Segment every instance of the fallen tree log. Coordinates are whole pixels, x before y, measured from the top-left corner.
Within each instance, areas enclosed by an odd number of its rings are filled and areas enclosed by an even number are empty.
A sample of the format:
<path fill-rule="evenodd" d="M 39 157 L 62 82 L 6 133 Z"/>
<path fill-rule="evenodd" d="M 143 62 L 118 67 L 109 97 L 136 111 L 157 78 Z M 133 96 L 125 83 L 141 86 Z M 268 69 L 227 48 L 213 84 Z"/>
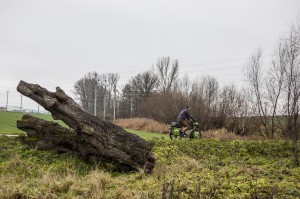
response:
<path fill-rule="evenodd" d="M 30 84 L 24 81 L 20 81 L 17 87 L 19 92 L 35 101 L 51 113 L 53 118 L 57 120 L 59 119 L 66 123 L 71 129 L 64 128 L 56 123 L 46 121 L 31 116 L 25 115 L 17 124 L 18 128 L 27 132 L 27 136 L 32 138 L 29 144 L 39 149 L 48 150 L 53 149 L 59 151 L 66 151 L 75 153 L 85 158 L 95 159 L 102 162 L 106 162 L 114 164 L 121 172 L 136 171 L 143 169 L 147 172 L 151 172 L 155 164 L 155 159 L 151 151 L 153 146 L 148 142 L 136 135 L 127 132 L 122 128 L 111 123 L 100 119 L 84 111 L 74 100 L 64 93 L 58 86 L 55 92 L 51 92 L 37 84 Z M 28 143 L 29 138 L 23 140 Z"/>

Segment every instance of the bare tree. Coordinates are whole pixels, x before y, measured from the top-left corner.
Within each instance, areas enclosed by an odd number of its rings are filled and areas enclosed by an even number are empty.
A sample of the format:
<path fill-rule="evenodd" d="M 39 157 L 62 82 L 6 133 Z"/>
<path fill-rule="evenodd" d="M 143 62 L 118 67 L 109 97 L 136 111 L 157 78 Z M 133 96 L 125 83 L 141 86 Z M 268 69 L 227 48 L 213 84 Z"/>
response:
<path fill-rule="evenodd" d="M 108 89 L 104 90 L 107 92 L 103 96 L 107 98 L 107 104 L 109 115 L 112 115 L 113 113 L 113 100 L 117 100 L 113 98 L 117 96 L 113 95 L 115 94 L 117 85 L 120 78 L 120 75 L 117 73 L 109 73 L 107 74 L 106 75 L 107 81 L 106 88 Z M 107 117 L 110 118 L 111 116 Z"/>
<path fill-rule="evenodd" d="M 173 60 L 172 63 L 170 57 L 163 57 L 159 58 L 156 65 L 158 73 L 158 77 L 160 82 L 161 91 L 166 93 L 171 91 L 171 88 L 175 81 L 178 75 L 179 66 L 178 61 L 179 60 Z"/>
<path fill-rule="evenodd" d="M 181 78 L 176 79 L 174 82 L 172 89 L 170 93 L 172 101 L 172 110 L 176 111 L 174 112 L 172 111 L 174 115 L 178 116 L 177 115 L 182 108 L 188 105 L 192 106 L 191 93 L 192 95 L 192 83 L 188 75 L 186 75 Z"/>
<path fill-rule="evenodd" d="M 285 123 L 287 130 L 293 141 L 293 151 L 295 162 L 299 166 L 299 148 L 297 144 L 299 137 L 300 126 L 299 125 L 300 93 L 300 45 L 299 47 L 300 39 L 299 32 L 295 31 L 300 29 L 299 26 L 297 30 L 293 27 L 284 41 L 284 43 L 286 50 L 286 59 L 287 63 L 285 68 L 284 79 L 284 87 L 285 85 L 284 93 L 285 107 L 284 111 L 285 119 Z"/>
<path fill-rule="evenodd" d="M 246 77 L 250 85 L 249 97 L 249 101 L 252 103 L 253 111 L 253 115 L 257 117 L 260 123 L 264 128 L 264 133 L 263 135 L 267 137 L 272 137 L 274 133 L 270 133 L 268 126 L 268 102 L 266 99 L 265 84 L 263 83 L 262 70 L 262 66 L 263 62 L 262 57 L 262 50 L 258 49 L 251 57 L 246 65 L 244 69 L 244 74 Z"/>
<path fill-rule="evenodd" d="M 136 94 L 132 87 L 128 82 L 121 90 L 121 94 L 120 105 L 120 117 L 123 118 L 128 118 L 134 116 L 133 113 L 133 96 L 137 95 Z"/>
<path fill-rule="evenodd" d="M 171 94 L 172 93 L 154 93 L 149 97 L 144 100 L 139 106 L 139 110 L 143 115 L 143 117 L 151 118 L 161 122 L 169 123 L 172 121 L 176 121 L 178 112 L 174 108 L 173 100 Z"/>
<path fill-rule="evenodd" d="M 89 73 L 79 80 L 75 82 L 74 87 L 74 93 L 77 97 L 80 103 L 84 110 L 92 114 L 93 114 L 95 102 L 95 89 L 99 89 L 98 84 L 99 83 L 95 80 L 95 76 L 99 75 L 96 73 L 98 72 L 91 72 Z M 101 92 L 98 92 L 98 96 L 100 93 Z"/>
<path fill-rule="evenodd" d="M 300 126 L 299 116 L 300 102 L 300 24 L 300 20 L 298 20 L 298 25 L 292 25 L 288 33 L 282 38 L 276 47 L 270 71 L 268 71 L 268 75 L 264 78 L 265 84 L 263 84 L 261 71 L 262 59 L 262 55 L 261 50 L 258 50 L 251 58 L 245 69 L 245 74 L 251 86 L 250 102 L 255 106 L 254 116 L 258 116 L 261 125 L 264 127 L 266 136 L 272 138 L 274 137 L 274 134 L 280 125 L 283 136 L 291 138 L 293 145 L 293 156 L 296 164 L 299 165 L 299 146 L 298 146 Z"/>
<path fill-rule="evenodd" d="M 123 97 L 122 102 L 122 106 L 124 113 L 124 115 L 129 116 L 131 117 L 136 116 L 144 117 L 146 113 L 144 111 L 138 110 L 142 108 L 141 107 L 145 106 L 144 101 L 148 98 L 154 93 L 155 93 L 158 87 L 158 79 L 157 75 L 153 72 L 153 69 L 151 69 L 145 72 L 141 73 L 140 73 L 130 79 L 127 84 L 126 84 L 122 90 Z"/>
<path fill-rule="evenodd" d="M 153 94 L 157 91 L 158 85 L 158 79 L 157 75 L 152 71 L 154 70 L 149 70 L 147 71 L 139 74 L 132 78 L 129 83 L 132 87 L 132 88 L 135 92 L 135 101 L 134 99 L 135 106 L 136 116 L 143 117 L 147 116 L 147 110 L 149 109 L 148 104 L 144 102 Z"/>
<path fill-rule="evenodd" d="M 235 127 L 233 126 L 237 124 L 235 113 L 237 110 L 236 106 L 239 104 L 236 102 L 238 93 L 234 85 L 230 85 L 232 86 L 225 86 L 222 90 L 219 95 L 219 100 L 217 114 L 217 122 L 219 127 L 227 126 L 229 128 L 233 131 Z"/>
<path fill-rule="evenodd" d="M 183 107 L 189 104 L 190 102 L 190 97 L 193 91 L 191 88 L 191 82 L 190 78 L 187 74 L 185 75 L 178 81 L 178 85 L 177 87 L 179 92 L 183 93 L 182 94 L 184 104 L 181 104 L 181 107 Z"/>
<path fill-rule="evenodd" d="M 119 74 L 114 73 L 104 74 L 99 74 L 96 72 L 90 72 L 79 80 L 75 82 L 74 87 L 74 93 L 79 100 L 84 110 L 88 111 L 90 113 L 94 113 L 95 107 L 96 104 L 96 112 L 97 116 L 104 116 L 105 112 L 104 111 L 106 107 L 110 107 L 112 99 L 111 96 L 112 96 L 113 88 L 117 85 L 119 78 Z"/>
<path fill-rule="evenodd" d="M 218 82 L 215 78 L 208 76 L 203 79 L 204 81 L 204 103 L 206 107 L 206 111 L 205 113 L 207 118 L 205 119 L 208 120 L 212 127 L 214 128 L 218 127 L 216 119 L 217 119 L 217 111 L 218 103 L 217 105 L 218 98 L 218 94 L 219 86 Z"/>
<path fill-rule="evenodd" d="M 139 95 L 142 98 L 146 98 L 148 97 L 156 91 L 158 86 L 158 78 L 156 74 L 151 70 L 149 70 L 147 71 L 139 74 L 132 78 L 129 82 L 130 85 L 132 85 L 132 89 L 136 91 L 138 96 Z"/>
<path fill-rule="evenodd" d="M 205 128 L 209 128 L 207 113 L 207 108 L 205 104 L 205 96 L 204 92 L 205 88 L 204 84 L 204 80 L 203 78 L 201 79 L 198 78 L 192 82 L 191 89 L 192 91 L 190 95 L 190 103 L 193 108 L 193 115 L 198 121 L 203 129 Z"/>
<path fill-rule="evenodd" d="M 190 104 L 193 108 L 193 116 L 196 117 L 199 122 L 204 129 L 215 128 L 216 115 L 217 109 L 218 103 L 217 105 L 218 93 L 219 86 L 216 79 L 210 76 L 206 76 L 208 77 L 203 77 L 200 79 L 198 79 L 192 83 L 191 90 L 192 91 L 189 96 L 190 100 Z"/>
<path fill-rule="evenodd" d="M 250 134 L 256 131 L 252 129 L 255 128 L 255 122 L 253 121 L 253 117 L 251 117 L 249 103 L 246 98 L 246 94 L 244 89 L 242 89 L 240 93 L 237 95 L 236 100 L 237 106 L 234 114 L 237 118 L 237 125 L 235 126 L 236 130 L 236 133 L 239 134 L 243 135 Z"/>
<path fill-rule="evenodd" d="M 270 71 L 267 73 L 269 74 L 267 78 L 266 79 L 267 97 L 269 104 L 270 108 L 269 119 L 271 124 L 270 131 L 272 139 L 277 129 L 280 125 L 280 120 L 277 115 L 278 115 L 280 103 L 280 97 L 284 88 L 284 78 L 285 68 L 287 63 L 286 58 L 286 49 L 282 43 L 283 42 L 279 42 L 276 47 Z"/>

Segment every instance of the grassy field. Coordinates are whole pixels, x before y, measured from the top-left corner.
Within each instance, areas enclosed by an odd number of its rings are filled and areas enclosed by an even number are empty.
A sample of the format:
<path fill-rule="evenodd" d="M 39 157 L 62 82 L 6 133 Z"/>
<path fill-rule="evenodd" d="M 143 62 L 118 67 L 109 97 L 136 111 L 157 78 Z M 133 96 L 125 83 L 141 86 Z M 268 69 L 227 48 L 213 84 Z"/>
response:
<path fill-rule="evenodd" d="M 0 134 L 5 134 L 20 135 L 24 134 L 24 132 L 19 130 L 16 126 L 17 119 L 18 120 L 20 120 L 24 114 L 25 113 L 15 112 L 4 112 L 0 111 Z M 30 114 L 30 115 L 50 121 L 54 121 L 52 118 L 52 116 L 51 115 L 43 114 Z M 60 123 L 62 125 L 66 125 L 61 121 L 55 121 L 56 122 Z"/>
<path fill-rule="evenodd" d="M 214 198 L 276 198 L 294 198 L 300 198 L 300 167 L 294 166 L 291 156 L 292 147 L 290 142 L 275 140 L 262 141 L 256 140 L 227 140 L 204 139 L 191 141 L 187 139 L 177 140 L 168 140 L 168 135 L 156 134 L 134 130 L 129 130 L 154 143 L 153 153 L 156 159 L 156 166 L 151 174 L 146 174 L 142 171 L 133 173 L 116 173 L 111 166 L 100 162 L 87 162 L 71 154 L 60 154 L 50 151 L 37 151 L 20 142 L 19 137 L 0 136 L 0 198 L 18 198 L 22 199 L 39 198 L 61 198 L 66 199 L 73 198 L 128 199 L 155 199 L 160 198 L 167 199 L 171 198 L 175 199 Z M 16 132 L 12 125 L 22 117 L 12 113 L 0 122 L 3 132 Z M 223 136 L 229 132 L 223 132 Z"/>
<path fill-rule="evenodd" d="M 130 129 L 124 129 L 129 132 L 137 135 L 141 137 L 146 140 L 161 139 L 170 139 L 169 135 L 167 134 L 154 133 L 143 131 L 134 130 Z"/>
<path fill-rule="evenodd" d="M 23 114 L 19 113 L 11 112 L 1 112 L 0 110 L 0 134 L 23 134 L 23 132 L 16 128 L 16 121 L 20 119 L 22 119 L 21 118 Z"/>

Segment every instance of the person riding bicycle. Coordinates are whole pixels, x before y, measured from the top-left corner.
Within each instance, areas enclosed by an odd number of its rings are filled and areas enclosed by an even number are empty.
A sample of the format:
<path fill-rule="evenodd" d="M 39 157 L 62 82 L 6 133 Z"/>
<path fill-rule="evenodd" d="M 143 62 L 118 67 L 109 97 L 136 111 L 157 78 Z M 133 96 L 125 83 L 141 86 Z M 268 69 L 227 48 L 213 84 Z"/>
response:
<path fill-rule="evenodd" d="M 177 119 L 178 123 L 182 126 L 182 132 L 186 135 L 187 135 L 186 132 L 190 127 L 190 121 L 195 121 L 195 120 L 190 113 L 190 108 L 191 107 L 187 106 L 182 110 L 181 111 L 178 116 L 178 121 Z"/>

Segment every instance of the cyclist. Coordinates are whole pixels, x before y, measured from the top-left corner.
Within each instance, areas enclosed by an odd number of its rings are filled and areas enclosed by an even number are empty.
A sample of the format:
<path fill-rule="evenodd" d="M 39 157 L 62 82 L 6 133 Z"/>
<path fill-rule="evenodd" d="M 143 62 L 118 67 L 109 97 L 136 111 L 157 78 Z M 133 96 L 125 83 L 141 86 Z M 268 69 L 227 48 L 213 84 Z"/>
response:
<path fill-rule="evenodd" d="M 182 110 L 181 111 L 178 116 L 178 122 L 182 127 L 182 132 L 186 135 L 187 135 L 186 132 L 190 127 L 190 121 L 195 121 L 195 120 L 190 113 L 190 108 L 191 107 L 187 106 Z"/>

